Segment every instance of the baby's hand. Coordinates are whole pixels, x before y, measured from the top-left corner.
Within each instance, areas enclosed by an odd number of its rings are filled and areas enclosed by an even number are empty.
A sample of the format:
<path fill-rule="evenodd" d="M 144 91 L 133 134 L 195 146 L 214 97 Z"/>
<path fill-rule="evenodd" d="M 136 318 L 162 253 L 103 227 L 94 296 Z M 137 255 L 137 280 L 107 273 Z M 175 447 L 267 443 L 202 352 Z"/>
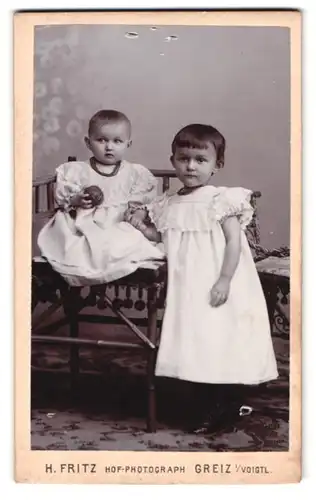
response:
<path fill-rule="evenodd" d="M 93 207 L 93 203 L 91 198 L 89 194 L 85 193 L 79 193 L 75 195 L 74 195 L 71 200 L 71 206 L 75 208 L 79 208 L 88 209 Z"/>
<path fill-rule="evenodd" d="M 212 307 L 217 307 L 223 304 L 227 301 L 230 289 L 230 280 L 224 277 L 220 277 L 214 285 L 211 290 L 211 300 L 210 302 Z"/>

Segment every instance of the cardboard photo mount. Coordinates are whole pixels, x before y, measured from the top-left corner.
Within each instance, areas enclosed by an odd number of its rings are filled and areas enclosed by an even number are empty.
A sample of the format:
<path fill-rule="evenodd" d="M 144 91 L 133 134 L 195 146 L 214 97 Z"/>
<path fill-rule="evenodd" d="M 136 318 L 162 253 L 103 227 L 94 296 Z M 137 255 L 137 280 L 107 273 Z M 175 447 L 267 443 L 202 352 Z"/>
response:
<path fill-rule="evenodd" d="M 293 483 L 301 480 L 301 13 L 297 11 L 199 11 L 169 12 L 159 11 L 135 12 L 27 12 L 14 14 L 14 94 L 15 220 L 15 478 L 17 482 L 42 483 L 81 483 L 180 484 Z M 276 26 L 288 28 L 290 32 L 291 74 L 291 271 L 290 330 L 290 443 L 288 452 L 227 452 L 223 453 L 203 452 L 61 451 L 32 451 L 30 445 L 30 388 L 31 316 L 31 264 L 32 176 L 34 48 L 34 26 L 72 24 L 107 25 L 124 24 L 128 25 L 247 26 Z M 69 464 L 74 466 L 76 473 L 69 473 Z M 144 466 L 149 467 L 151 472 L 144 472 Z"/>

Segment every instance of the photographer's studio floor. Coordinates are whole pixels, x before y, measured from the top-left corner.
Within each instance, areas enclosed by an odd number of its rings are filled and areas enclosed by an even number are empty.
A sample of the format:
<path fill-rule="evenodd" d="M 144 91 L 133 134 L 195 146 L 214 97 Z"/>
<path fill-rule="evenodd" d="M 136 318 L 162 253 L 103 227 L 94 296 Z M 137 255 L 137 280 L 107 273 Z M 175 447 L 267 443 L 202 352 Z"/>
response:
<path fill-rule="evenodd" d="M 158 429 L 156 433 L 146 433 L 146 386 L 145 365 L 141 353 L 119 351 L 104 349 L 80 349 L 81 368 L 80 395 L 76 400 L 72 400 L 70 394 L 68 365 L 69 353 L 67 347 L 47 344 L 32 344 L 31 439 L 32 450 L 129 450 L 182 451 L 286 451 L 288 447 L 288 374 L 289 344 L 288 339 L 275 337 L 274 341 L 280 375 L 278 380 L 263 387 L 254 389 L 248 402 L 254 409 L 252 415 L 240 419 L 235 426 L 231 426 L 212 436 L 197 436 L 183 431 L 190 410 L 194 405 L 188 400 L 183 383 L 166 379 L 157 380 Z M 85 325 L 90 337 L 109 338 L 120 336 L 124 340 L 125 334 L 121 327 L 109 326 Z"/>

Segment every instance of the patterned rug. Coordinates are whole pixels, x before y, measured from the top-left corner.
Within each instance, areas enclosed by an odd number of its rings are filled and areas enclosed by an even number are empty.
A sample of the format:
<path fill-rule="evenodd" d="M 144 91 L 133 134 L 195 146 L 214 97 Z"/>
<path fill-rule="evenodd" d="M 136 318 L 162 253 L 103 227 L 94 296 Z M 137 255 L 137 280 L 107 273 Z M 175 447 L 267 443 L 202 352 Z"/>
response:
<path fill-rule="evenodd" d="M 156 433 L 146 433 L 146 380 L 144 359 L 141 353 L 112 350 L 80 348 L 80 394 L 75 397 L 71 395 L 68 370 L 69 352 L 67 347 L 45 344 L 33 344 L 32 352 L 31 446 L 33 450 L 130 450 L 193 451 L 283 451 L 288 450 L 288 374 L 289 344 L 288 339 L 274 338 L 280 376 L 278 380 L 252 389 L 247 404 L 253 406 L 253 413 L 224 428 L 221 432 L 206 436 L 197 436 L 186 431 L 194 406 L 189 397 L 186 383 L 169 379 L 157 379 L 158 429 Z M 121 327 L 114 326 L 102 326 L 102 338 L 125 337 Z M 84 335 L 93 337 L 101 334 L 96 325 L 85 325 L 89 331 Z"/>

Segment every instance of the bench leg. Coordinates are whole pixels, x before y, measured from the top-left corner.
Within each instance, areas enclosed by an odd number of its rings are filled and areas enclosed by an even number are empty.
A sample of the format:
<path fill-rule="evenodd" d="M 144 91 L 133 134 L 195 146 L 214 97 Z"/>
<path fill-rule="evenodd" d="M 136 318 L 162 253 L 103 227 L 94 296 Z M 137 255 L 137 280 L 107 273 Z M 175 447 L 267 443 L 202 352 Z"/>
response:
<path fill-rule="evenodd" d="M 74 394 L 76 394 L 78 390 L 79 368 L 79 347 L 76 345 L 71 345 L 70 358 L 71 385 L 71 389 Z M 73 338 L 78 338 L 79 332 L 79 327 L 77 315 L 73 314 L 70 320 L 70 336 Z"/>
<path fill-rule="evenodd" d="M 157 423 L 156 420 L 156 398 L 155 375 L 156 353 L 156 349 L 148 349 L 147 358 L 147 382 L 148 400 L 147 423 L 147 432 L 155 432 Z M 148 288 L 148 337 L 155 346 L 157 342 L 157 292 L 156 287 Z"/>
<path fill-rule="evenodd" d="M 65 311 L 68 318 L 69 326 L 69 333 L 71 338 L 77 339 L 79 336 L 79 322 L 78 315 L 79 311 L 80 293 L 80 289 L 76 288 L 72 288 L 69 292 L 69 294 L 67 302 L 67 306 Z M 78 392 L 79 366 L 79 346 L 73 343 L 70 347 L 70 365 L 71 387 L 72 394 L 76 396 Z"/>

